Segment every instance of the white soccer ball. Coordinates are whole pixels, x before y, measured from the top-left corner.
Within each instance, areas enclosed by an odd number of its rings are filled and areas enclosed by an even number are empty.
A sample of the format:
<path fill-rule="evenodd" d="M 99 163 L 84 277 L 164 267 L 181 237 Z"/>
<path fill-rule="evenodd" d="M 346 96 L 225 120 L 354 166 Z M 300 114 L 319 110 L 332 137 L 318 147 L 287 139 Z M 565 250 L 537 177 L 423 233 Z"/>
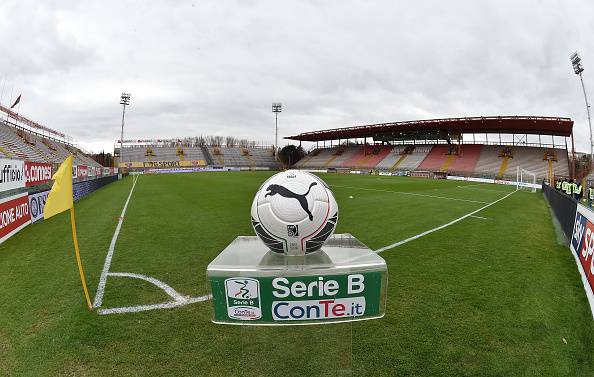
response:
<path fill-rule="evenodd" d="M 289 255 L 303 255 L 319 250 L 324 243 L 333 233 L 336 227 L 338 218 L 338 206 L 332 193 L 324 181 L 312 174 L 297 170 L 287 170 L 271 177 L 260 187 L 254 199 L 251 210 L 252 224 L 256 233 L 272 251 Z"/>

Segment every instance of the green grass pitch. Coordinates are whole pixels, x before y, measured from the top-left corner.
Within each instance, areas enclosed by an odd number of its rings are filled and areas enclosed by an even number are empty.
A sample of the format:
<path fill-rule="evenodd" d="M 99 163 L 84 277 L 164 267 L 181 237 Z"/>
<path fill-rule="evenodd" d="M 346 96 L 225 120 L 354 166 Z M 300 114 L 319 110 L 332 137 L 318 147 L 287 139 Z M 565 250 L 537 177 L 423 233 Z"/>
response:
<path fill-rule="evenodd" d="M 559 243 L 546 203 L 540 193 L 517 192 L 472 217 L 382 253 L 389 269 L 387 312 L 383 319 L 345 324 L 272 328 L 214 325 L 210 321 L 210 300 L 175 308 L 135 313 L 100 315 L 86 311 L 74 259 L 67 213 L 28 227 L 0 246 L 0 376 L 397 376 L 594 376 L 594 325 L 576 266 L 568 248 Z M 253 195 L 270 172 L 213 173 L 140 176 L 132 196 L 115 250 L 110 271 L 143 274 L 165 282 L 183 295 L 200 296 L 207 293 L 205 270 L 208 263 L 238 235 L 253 235 L 249 214 Z M 340 211 L 337 233 L 351 233 L 375 250 L 452 221 L 509 194 L 511 187 L 409 178 L 347 175 L 320 175 L 333 189 Z M 79 242 L 92 297 L 95 293 L 111 239 L 133 181 L 130 177 L 94 192 L 76 204 Z M 169 298 L 158 288 L 137 278 L 109 277 L 102 308 L 154 304 Z"/>

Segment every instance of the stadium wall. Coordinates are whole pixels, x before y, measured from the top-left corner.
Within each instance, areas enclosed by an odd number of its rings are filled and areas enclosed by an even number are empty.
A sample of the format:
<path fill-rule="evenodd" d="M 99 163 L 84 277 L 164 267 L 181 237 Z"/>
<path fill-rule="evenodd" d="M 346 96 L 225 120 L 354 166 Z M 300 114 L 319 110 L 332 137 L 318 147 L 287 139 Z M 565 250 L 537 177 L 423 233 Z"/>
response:
<path fill-rule="evenodd" d="M 593 317 L 594 319 L 594 211 L 590 208 L 584 206 L 574 199 L 548 185 L 543 184 L 543 192 L 545 196 L 569 243 L 571 253 L 574 258 L 581 277 L 585 292 L 588 299 Z"/>

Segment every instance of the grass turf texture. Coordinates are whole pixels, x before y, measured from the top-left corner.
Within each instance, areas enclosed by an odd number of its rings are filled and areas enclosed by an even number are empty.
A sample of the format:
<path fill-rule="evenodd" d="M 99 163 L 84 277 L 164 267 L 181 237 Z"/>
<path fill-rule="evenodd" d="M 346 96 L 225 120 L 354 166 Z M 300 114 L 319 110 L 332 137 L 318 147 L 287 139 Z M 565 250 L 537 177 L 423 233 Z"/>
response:
<path fill-rule="evenodd" d="M 576 265 L 566 246 L 558 245 L 549 212 L 541 194 L 519 192 L 477 214 L 487 219 L 470 218 L 381 254 L 389 266 L 387 315 L 379 320 L 327 326 L 260 328 L 215 325 L 210 322 L 210 301 L 172 309 L 104 316 L 86 312 L 73 255 L 67 213 L 26 228 L 0 247 L 0 375 L 17 376 L 161 376 L 279 376 L 311 376 L 342 375 L 351 363 L 353 376 L 450 376 L 478 375 L 485 376 L 593 376 L 594 327 Z M 119 237 L 110 271 L 140 273 L 162 280 L 182 294 L 196 296 L 206 294 L 205 267 L 236 236 L 253 234 L 248 215 L 254 192 L 271 173 L 238 172 L 145 176 L 139 178 Z M 375 250 L 448 222 L 508 194 L 512 188 L 489 185 L 471 185 L 461 182 L 373 176 L 325 175 L 321 176 L 333 189 L 341 211 L 337 233 L 350 232 Z M 79 241 L 92 295 L 94 295 L 112 235 L 133 180 L 128 178 L 101 189 L 76 204 Z M 103 308 L 158 303 L 168 298 L 160 289 L 136 279 L 110 277 L 107 282 Z M 408 195 L 391 191 L 407 192 L 440 197 Z"/>

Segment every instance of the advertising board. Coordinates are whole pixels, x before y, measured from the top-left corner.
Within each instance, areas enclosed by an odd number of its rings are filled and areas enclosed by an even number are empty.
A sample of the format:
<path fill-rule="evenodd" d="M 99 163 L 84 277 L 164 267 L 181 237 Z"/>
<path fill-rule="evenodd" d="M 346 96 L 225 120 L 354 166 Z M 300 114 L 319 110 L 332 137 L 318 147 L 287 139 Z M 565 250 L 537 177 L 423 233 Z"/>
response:
<path fill-rule="evenodd" d="M 31 223 L 28 195 L 27 193 L 22 193 L 0 200 L 0 244 Z"/>

